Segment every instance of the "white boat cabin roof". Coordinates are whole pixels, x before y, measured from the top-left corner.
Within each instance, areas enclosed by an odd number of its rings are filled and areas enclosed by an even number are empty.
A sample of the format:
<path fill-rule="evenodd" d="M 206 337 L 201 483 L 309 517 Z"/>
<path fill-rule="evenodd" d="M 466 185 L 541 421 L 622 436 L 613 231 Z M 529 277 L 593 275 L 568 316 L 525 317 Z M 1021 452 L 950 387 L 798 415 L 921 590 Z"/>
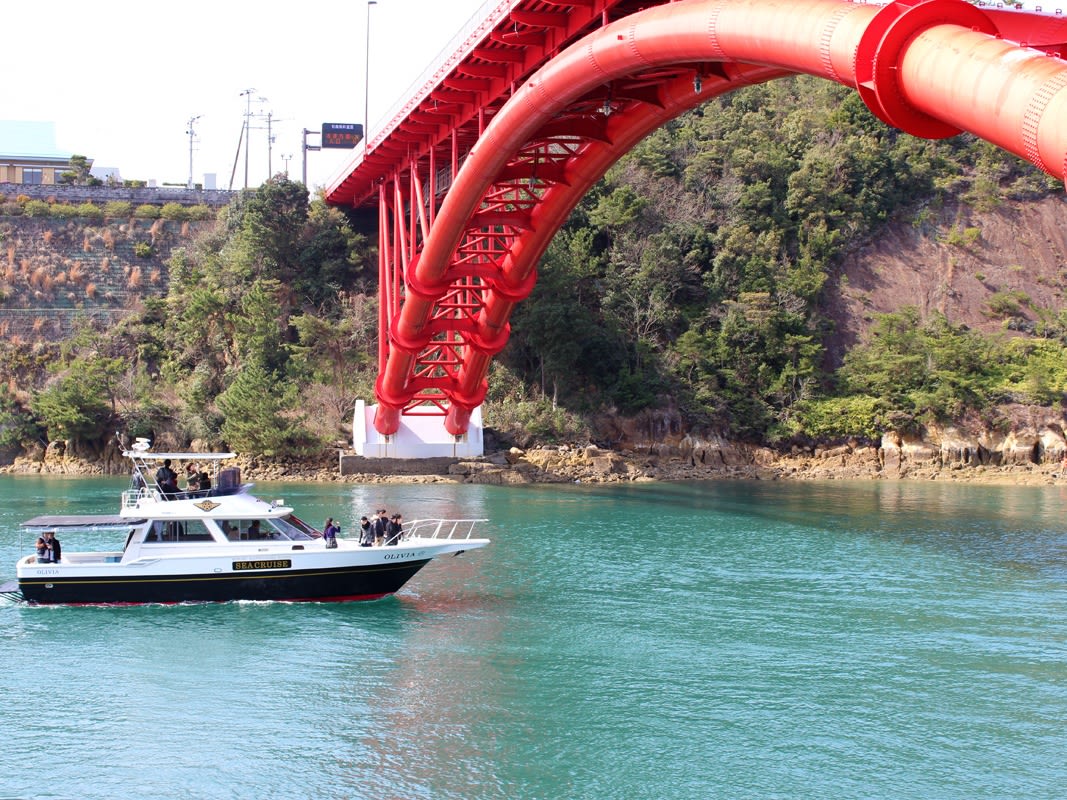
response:
<path fill-rule="evenodd" d="M 248 493 L 249 484 L 232 493 L 200 495 L 184 497 L 180 494 L 169 498 L 159 498 L 152 492 L 125 493 L 120 516 L 124 518 L 179 519 L 248 519 L 282 517 L 294 512 L 280 500 L 266 501 Z"/>
<path fill-rule="evenodd" d="M 140 459 L 146 461 L 218 461 L 235 458 L 237 453 L 168 452 L 155 452 L 136 450 L 128 450 L 123 452 L 124 457 L 132 459 Z"/>

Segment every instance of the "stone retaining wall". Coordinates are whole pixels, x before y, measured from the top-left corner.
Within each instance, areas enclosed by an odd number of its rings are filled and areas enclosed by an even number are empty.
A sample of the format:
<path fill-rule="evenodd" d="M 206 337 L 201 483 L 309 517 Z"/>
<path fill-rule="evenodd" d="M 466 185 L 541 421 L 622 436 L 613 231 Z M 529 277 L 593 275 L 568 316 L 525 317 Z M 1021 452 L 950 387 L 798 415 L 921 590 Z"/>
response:
<path fill-rule="evenodd" d="M 135 205 L 162 205 L 173 202 L 183 206 L 204 205 L 215 208 L 227 205 L 238 193 L 234 191 L 216 190 L 192 190 L 181 187 L 156 187 L 134 188 L 98 186 L 77 186 L 61 184 L 24 184 L 0 182 L 0 194 L 10 201 L 21 195 L 37 200 L 49 200 L 53 198 L 58 202 L 75 205 L 86 202 L 102 204 L 113 201 L 126 201 Z"/>

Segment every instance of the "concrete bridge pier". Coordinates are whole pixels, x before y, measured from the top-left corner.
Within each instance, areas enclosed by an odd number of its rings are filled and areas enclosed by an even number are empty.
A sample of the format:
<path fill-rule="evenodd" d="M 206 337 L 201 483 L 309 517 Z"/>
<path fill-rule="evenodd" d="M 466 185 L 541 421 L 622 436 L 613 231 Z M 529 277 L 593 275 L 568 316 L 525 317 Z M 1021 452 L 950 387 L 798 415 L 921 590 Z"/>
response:
<path fill-rule="evenodd" d="M 445 431 L 445 416 L 401 414 L 397 432 L 388 436 L 379 433 L 373 424 L 378 405 L 368 405 L 362 400 L 357 400 L 353 416 L 353 448 L 358 455 L 370 458 L 475 458 L 484 455 L 483 429 L 481 407 L 475 408 L 471 413 L 469 426 L 464 434 L 455 436 Z"/>

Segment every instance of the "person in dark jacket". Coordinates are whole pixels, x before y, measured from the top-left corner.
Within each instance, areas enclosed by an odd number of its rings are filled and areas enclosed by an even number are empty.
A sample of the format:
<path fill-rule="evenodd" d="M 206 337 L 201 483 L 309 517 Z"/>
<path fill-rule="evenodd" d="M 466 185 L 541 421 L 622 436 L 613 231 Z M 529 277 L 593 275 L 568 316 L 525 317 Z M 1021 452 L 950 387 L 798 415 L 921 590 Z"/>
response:
<path fill-rule="evenodd" d="M 171 468 L 171 459 L 165 459 L 162 467 L 157 470 L 155 477 L 159 490 L 165 495 L 174 494 L 178 493 L 177 475 Z"/>
<path fill-rule="evenodd" d="M 364 547 L 372 546 L 375 540 L 373 525 L 365 515 L 360 520 L 360 545 Z"/>
<path fill-rule="evenodd" d="M 378 515 L 372 524 L 375 538 L 375 544 L 379 546 L 385 544 L 388 528 L 387 510 L 383 509 L 379 509 L 377 513 Z"/>
<path fill-rule="evenodd" d="M 402 515 L 396 513 L 387 524 L 386 545 L 399 545 L 403 533 L 402 524 Z"/>
<path fill-rule="evenodd" d="M 61 545 L 58 539 L 55 539 L 55 535 L 53 531 L 45 531 L 37 543 L 38 561 L 42 563 L 59 563 L 61 560 Z"/>

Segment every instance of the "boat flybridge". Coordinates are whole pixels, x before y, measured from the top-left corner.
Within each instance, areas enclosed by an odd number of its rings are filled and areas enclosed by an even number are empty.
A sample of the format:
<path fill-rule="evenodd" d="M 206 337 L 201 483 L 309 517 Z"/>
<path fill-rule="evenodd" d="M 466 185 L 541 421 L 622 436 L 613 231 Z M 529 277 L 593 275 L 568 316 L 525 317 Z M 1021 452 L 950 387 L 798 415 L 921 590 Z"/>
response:
<path fill-rule="evenodd" d="M 0 594 L 34 604 L 128 604 L 232 601 L 236 600 L 345 601 L 377 599 L 396 592 L 434 557 L 485 547 L 490 540 L 474 537 L 475 525 L 486 520 L 417 519 L 407 523 L 403 537 L 395 545 L 361 546 L 358 541 L 337 537 L 337 546 L 329 549 L 323 535 L 300 519 L 282 500 L 268 502 L 251 494 L 252 484 L 241 484 L 239 467 L 221 467 L 234 453 L 152 453 L 143 439 L 123 454 L 133 462 L 132 486 L 122 494 L 117 516 L 40 516 L 23 523 L 23 529 L 35 535 L 52 530 L 64 547 L 56 564 L 32 553 L 16 562 L 17 581 L 0 586 Z M 179 469 L 190 463 L 211 467 L 210 488 L 175 489 L 157 481 L 158 468 L 167 462 Z M 76 531 L 114 529 L 121 548 L 110 551 L 78 552 L 69 550 Z"/>

